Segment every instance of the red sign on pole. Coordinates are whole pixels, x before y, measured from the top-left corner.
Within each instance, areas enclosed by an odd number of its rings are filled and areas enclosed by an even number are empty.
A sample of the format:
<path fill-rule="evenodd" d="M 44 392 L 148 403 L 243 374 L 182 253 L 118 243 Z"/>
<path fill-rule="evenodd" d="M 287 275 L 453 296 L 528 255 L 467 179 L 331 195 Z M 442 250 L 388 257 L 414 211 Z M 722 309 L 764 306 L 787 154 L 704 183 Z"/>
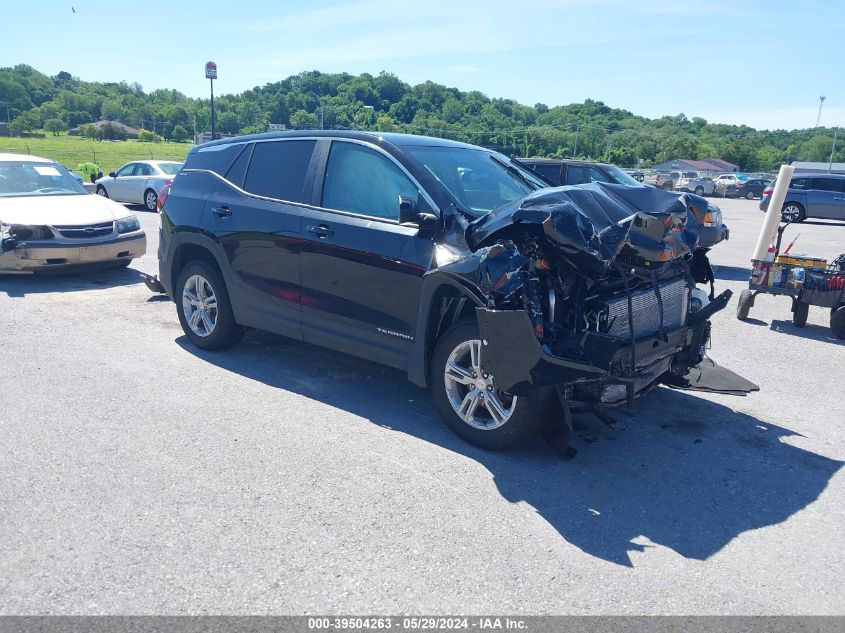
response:
<path fill-rule="evenodd" d="M 216 63 L 212 61 L 208 61 L 205 66 L 205 77 L 209 79 L 217 79 L 217 67 Z"/>

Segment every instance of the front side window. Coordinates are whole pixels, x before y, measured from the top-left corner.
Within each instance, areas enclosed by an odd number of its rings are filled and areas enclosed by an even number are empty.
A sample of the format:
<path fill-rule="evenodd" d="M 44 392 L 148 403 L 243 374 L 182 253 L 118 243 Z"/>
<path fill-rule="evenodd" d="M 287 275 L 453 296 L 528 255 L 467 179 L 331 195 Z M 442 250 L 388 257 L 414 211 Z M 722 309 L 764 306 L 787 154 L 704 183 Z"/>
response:
<path fill-rule="evenodd" d="M 133 175 L 136 167 L 136 163 L 130 163 L 120 168 L 116 173 L 116 177 L 125 177 Z"/>
<path fill-rule="evenodd" d="M 0 197 L 39 196 L 87 194 L 85 188 L 63 167 L 55 163 L 45 162 L 1 161 L 0 166 Z"/>
<path fill-rule="evenodd" d="M 312 140 L 291 140 L 256 143 L 254 148 L 244 184 L 244 189 L 253 194 L 286 201 L 297 202 L 305 202 L 304 185 L 316 141 Z"/>
<path fill-rule="evenodd" d="M 590 175 L 589 168 L 585 166 L 575 165 L 570 165 L 567 170 L 566 184 L 569 185 L 585 184 L 590 182 Z"/>
<path fill-rule="evenodd" d="M 322 193 L 322 206 L 325 208 L 362 214 L 375 217 L 395 220 L 399 220 L 399 196 L 405 196 L 417 200 L 419 195 L 418 189 L 411 180 L 398 166 L 385 156 L 368 147 L 355 143 L 334 141 L 331 146 Z"/>

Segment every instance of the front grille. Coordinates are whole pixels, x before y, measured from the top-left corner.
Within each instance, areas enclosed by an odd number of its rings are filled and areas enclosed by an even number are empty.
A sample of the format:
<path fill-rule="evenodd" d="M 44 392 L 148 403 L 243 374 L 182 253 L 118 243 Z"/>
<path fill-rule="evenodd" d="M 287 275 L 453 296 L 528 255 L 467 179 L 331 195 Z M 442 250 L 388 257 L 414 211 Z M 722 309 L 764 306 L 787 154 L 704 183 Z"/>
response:
<path fill-rule="evenodd" d="M 677 329 L 685 324 L 688 307 L 688 288 L 683 278 L 659 285 L 660 294 L 663 305 L 663 325 L 666 330 Z M 657 298 L 653 288 L 632 293 L 632 310 L 635 336 L 637 339 L 657 334 L 660 329 L 660 315 Z M 605 310 L 606 315 L 605 332 L 613 337 L 630 338 L 628 311 L 628 300 L 626 296 L 622 296 L 606 303 Z"/>
<path fill-rule="evenodd" d="M 55 226 L 56 230 L 64 237 L 74 239 L 80 239 L 102 237 L 107 235 L 111 235 L 114 231 L 114 222 L 106 222 L 97 224 L 81 226 Z"/>

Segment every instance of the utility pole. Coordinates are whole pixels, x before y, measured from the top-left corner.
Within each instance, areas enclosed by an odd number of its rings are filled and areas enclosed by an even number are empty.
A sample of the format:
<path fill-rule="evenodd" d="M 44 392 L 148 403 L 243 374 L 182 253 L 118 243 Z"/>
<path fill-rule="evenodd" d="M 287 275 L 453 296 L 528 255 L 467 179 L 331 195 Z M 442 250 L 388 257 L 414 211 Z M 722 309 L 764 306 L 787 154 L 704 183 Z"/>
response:
<path fill-rule="evenodd" d="M 572 158 L 577 158 L 578 133 L 580 129 L 580 125 L 576 124 L 575 140 L 573 154 Z"/>
<path fill-rule="evenodd" d="M 820 122 L 822 111 L 823 104 L 826 99 L 826 96 L 820 96 L 819 99 L 820 103 L 815 127 L 818 128 L 820 124 Z"/>
<path fill-rule="evenodd" d="M 210 61 L 205 64 L 205 75 L 210 81 L 210 114 L 211 136 L 212 142 L 215 138 L 215 114 L 214 105 L 213 82 L 217 77 L 217 66 L 215 62 Z"/>
<path fill-rule="evenodd" d="M 831 173 L 832 169 L 832 165 L 833 159 L 836 143 L 838 128 L 834 128 L 834 135 L 831 153 L 830 156 L 828 173 Z"/>

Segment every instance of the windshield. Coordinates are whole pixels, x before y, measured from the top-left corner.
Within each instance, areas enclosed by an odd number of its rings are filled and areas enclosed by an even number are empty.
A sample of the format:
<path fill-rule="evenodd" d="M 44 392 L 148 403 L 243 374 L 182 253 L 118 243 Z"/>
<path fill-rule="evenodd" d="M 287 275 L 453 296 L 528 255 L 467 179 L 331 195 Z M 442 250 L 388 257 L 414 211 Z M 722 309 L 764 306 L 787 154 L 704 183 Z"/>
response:
<path fill-rule="evenodd" d="M 642 187 L 641 183 L 620 168 L 614 165 L 607 165 L 603 168 L 612 178 L 617 183 L 622 185 Z"/>
<path fill-rule="evenodd" d="M 507 203 L 520 198 L 537 189 L 548 187 L 530 172 L 509 161 L 506 157 L 489 151 L 458 147 L 418 146 L 407 146 L 402 148 L 416 158 L 455 198 L 463 210 L 479 214 L 484 214 Z"/>
<path fill-rule="evenodd" d="M 176 175 L 181 169 L 184 163 L 159 163 L 158 166 L 165 174 L 170 175 Z"/>
<path fill-rule="evenodd" d="M 88 194 L 85 189 L 63 166 L 50 162 L 1 161 L 0 165 L 0 197 L 39 196 L 72 195 Z"/>

